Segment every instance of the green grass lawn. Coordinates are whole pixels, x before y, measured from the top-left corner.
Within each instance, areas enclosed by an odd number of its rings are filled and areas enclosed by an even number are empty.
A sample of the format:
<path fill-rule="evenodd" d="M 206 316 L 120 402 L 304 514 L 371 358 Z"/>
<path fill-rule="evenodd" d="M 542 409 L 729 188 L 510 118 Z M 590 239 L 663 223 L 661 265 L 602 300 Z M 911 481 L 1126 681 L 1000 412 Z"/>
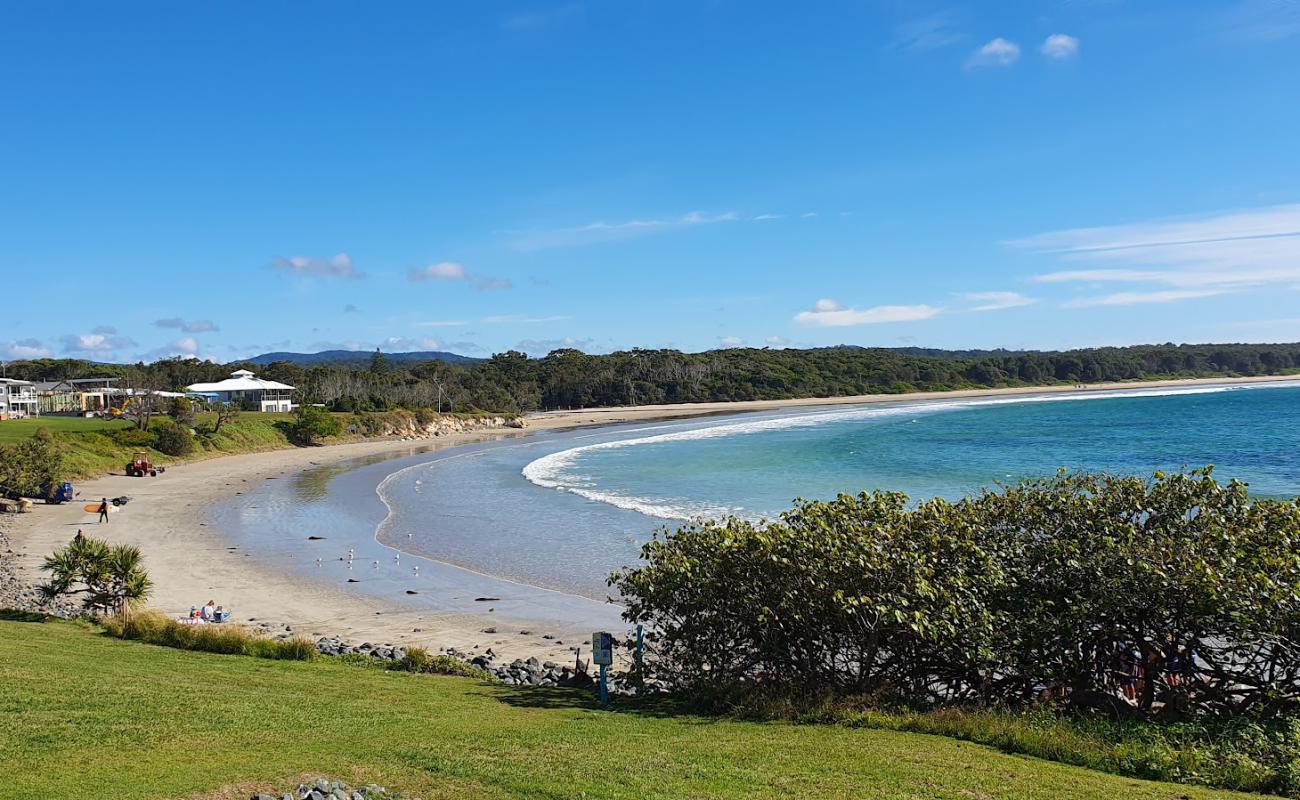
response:
<path fill-rule="evenodd" d="M 227 789 L 226 797 L 290 783 L 306 772 L 357 782 L 373 781 L 430 798 L 732 798 L 777 797 L 843 798 L 1007 798 L 1081 800 L 1259 797 L 1121 778 L 934 736 L 833 726 L 738 722 L 672 714 L 662 708 L 598 710 L 584 693 L 565 690 L 520 690 L 463 679 L 363 669 L 332 661 L 286 662 L 181 651 L 112 639 L 74 623 L 0 622 L 0 769 L 6 796 L 29 798 L 158 798 L 203 796 Z"/>
<path fill-rule="evenodd" d="M 0 421 L 0 442 L 15 442 L 30 438 L 38 428 L 44 428 L 52 432 L 70 432 L 75 433 L 113 431 L 131 427 L 131 423 L 125 421 L 108 419 L 59 416 L 43 416 L 32 418 Z"/>

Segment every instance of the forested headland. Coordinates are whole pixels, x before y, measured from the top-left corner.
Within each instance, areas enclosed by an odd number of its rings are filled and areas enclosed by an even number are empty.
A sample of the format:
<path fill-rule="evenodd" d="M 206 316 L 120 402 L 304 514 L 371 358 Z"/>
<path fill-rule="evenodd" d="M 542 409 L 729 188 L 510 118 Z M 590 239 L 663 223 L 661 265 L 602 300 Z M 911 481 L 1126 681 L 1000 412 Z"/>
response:
<path fill-rule="evenodd" d="M 224 365 L 198 360 L 168 359 L 148 364 L 101 364 L 69 359 L 43 359 L 10 363 L 8 377 L 37 381 L 116 374 L 137 388 L 177 389 L 196 382 L 222 380 L 233 368 L 248 367 L 263 377 L 297 386 L 299 402 L 324 404 L 337 411 L 388 410 L 396 407 L 513 413 L 568 408 L 829 397 L 869 394 L 1204 377 L 1225 377 L 1300 374 L 1300 344 L 1252 344 L 1146 345 L 1061 351 L 948 351 L 911 348 L 723 349 L 698 353 L 638 349 L 595 355 L 572 349 L 557 350 L 539 359 L 511 350 L 477 362 L 396 364 L 380 352 L 363 362 L 302 365 L 284 361 L 261 366 L 240 362 Z"/>

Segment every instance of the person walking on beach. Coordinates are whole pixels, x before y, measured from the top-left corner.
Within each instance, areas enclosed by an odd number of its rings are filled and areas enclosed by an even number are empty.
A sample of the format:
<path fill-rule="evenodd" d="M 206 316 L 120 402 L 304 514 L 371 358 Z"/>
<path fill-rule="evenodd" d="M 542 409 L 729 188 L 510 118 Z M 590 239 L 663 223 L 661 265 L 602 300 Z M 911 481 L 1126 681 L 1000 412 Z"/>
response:
<path fill-rule="evenodd" d="M 98 522 L 106 524 L 108 523 L 109 513 L 109 504 L 106 498 L 102 498 L 101 503 L 98 508 Z"/>

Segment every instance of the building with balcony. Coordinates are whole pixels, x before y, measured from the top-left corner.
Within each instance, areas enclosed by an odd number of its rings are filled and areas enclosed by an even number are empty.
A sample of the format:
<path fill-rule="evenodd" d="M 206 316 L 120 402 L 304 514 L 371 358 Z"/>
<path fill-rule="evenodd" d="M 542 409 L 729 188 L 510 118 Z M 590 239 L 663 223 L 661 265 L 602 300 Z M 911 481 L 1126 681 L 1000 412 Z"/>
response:
<path fill-rule="evenodd" d="M 203 396 L 214 402 L 232 403 L 254 411 L 267 412 L 287 412 L 293 410 L 293 404 L 291 399 L 294 387 L 281 383 L 256 378 L 253 372 L 246 370 L 237 370 L 226 380 L 210 383 L 198 383 L 186 387 L 186 392 Z"/>
<path fill-rule="evenodd" d="M 31 382 L 5 378 L 0 378 L 0 420 L 21 419 L 38 415 L 38 404 L 35 384 Z"/>

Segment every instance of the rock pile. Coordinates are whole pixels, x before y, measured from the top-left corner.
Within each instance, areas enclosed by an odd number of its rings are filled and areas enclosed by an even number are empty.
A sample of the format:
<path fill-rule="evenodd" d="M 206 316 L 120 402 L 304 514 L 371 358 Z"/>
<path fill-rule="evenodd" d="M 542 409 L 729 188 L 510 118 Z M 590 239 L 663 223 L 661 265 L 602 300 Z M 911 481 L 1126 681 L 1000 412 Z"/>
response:
<path fill-rule="evenodd" d="M 496 654 L 489 648 L 484 654 L 471 655 L 452 648 L 440 651 L 443 655 L 486 671 L 507 685 L 522 686 L 593 688 L 593 680 L 585 671 L 536 658 L 516 659 L 508 663 L 498 663 Z M 316 643 L 316 649 L 320 654 L 328 656 L 358 655 L 371 657 L 386 661 L 398 661 L 405 657 L 406 651 L 400 646 L 385 644 L 376 645 L 368 642 L 358 645 L 348 644 L 338 637 L 322 637 Z"/>
<path fill-rule="evenodd" d="M 406 653 L 403 647 L 389 644 L 376 645 L 369 642 L 358 645 L 352 645 L 345 642 L 338 637 L 322 637 L 316 643 L 316 649 L 320 654 L 330 656 L 353 655 L 368 656 L 387 661 L 398 661 L 405 657 Z"/>
<path fill-rule="evenodd" d="M 483 655 L 469 655 L 453 649 L 447 650 L 443 654 L 488 671 L 507 685 L 518 686 L 591 688 L 594 684 L 592 678 L 583 670 L 578 670 L 570 666 L 563 666 L 551 661 L 541 661 L 537 658 L 515 659 L 508 663 L 496 663 L 496 655 L 490 647 Z"/>
<path fill-rule="evenodd" d="M 464 418 L 447 415 L 441 415 L 427 424 L 422 424 L 410 418 L 400 418 L 395 421 L 389 421 L 380 432 L 380 435 L 414 439 L 445 436 L 464 432 L 503 428 L 522 429 L 526 427 L 526 421 L 521 417 L 509 417 L 499 416 Z"/>
<path fill-rule="evenodd" d="M 16 567 L 17 554 L 12 550 L 11 543 L 6 531 L 11 522 L 7 519 L 0 518 L 0 609 L 6 609 L 47 614 L 60 617 L 76 617 L 81 611 L 77 604 L 64 598 L 47 599 L 37 586 L 23 583 L 19 580 Z"/>
<path fill-rule="evenodd" d="M 311 783 L 299 784 L 295 790 L 276 794 L 259 793 L 251 796 L 251 800 L 403 800 L 402 796 L 388 792 L 384 787 L 372 785 L 354 788 L 340 780 L 317 779 Z M 406 798 L 406 800 L 419 800 L 419 798 Z"/>

